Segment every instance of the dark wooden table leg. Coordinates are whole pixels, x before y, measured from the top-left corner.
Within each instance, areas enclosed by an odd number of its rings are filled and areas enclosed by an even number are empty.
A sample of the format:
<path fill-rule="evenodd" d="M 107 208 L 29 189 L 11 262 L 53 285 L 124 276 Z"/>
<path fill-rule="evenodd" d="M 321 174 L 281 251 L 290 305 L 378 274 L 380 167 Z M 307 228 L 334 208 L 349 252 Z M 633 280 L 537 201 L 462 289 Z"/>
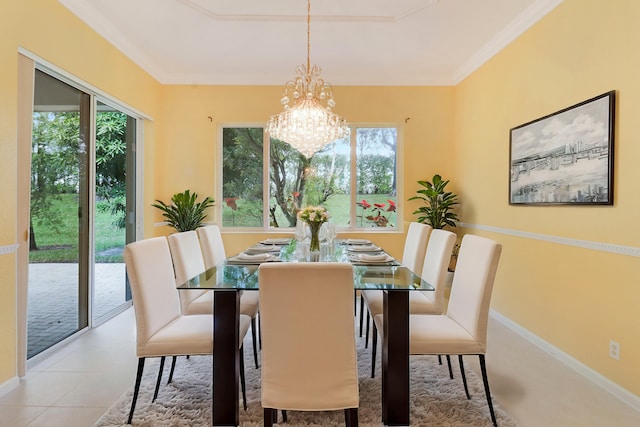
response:
<path fill-rule="evenodd" d="M 410 424 L 409 378 L 409 300 L 408 291 L 393 290 L 395 291 L 384 291 L 384 325 L 382 347 L 382 420 L 384 424 L 393 426 Z"/>
<path fill-rule="evenodd" d="M 239 294 L 236 290 L 231 289 L 214 291 L 214 327 L 213 370 L 213 389 L 212 422 L 213 426 L 237 426 L 239 422 L 239 374 L 240 370 L 239 357 Z"/>

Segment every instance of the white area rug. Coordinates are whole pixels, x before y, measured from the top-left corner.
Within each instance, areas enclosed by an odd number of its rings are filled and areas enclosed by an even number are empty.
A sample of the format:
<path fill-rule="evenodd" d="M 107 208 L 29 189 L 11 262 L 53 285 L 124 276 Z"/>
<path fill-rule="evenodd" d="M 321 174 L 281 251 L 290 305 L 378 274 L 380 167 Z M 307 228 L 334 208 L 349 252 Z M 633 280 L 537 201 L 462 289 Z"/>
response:
<path fill-rule="evenodd" d="M 447 427 L 492 426 L 482 382 L 469 367 L 466 371 L 471 399 L 467 400 L 458 368 L 457 357 L 453 357 L 454 379 L 450 380 L 445 359 L 443 365 L 438 365 L 437 356 L 411 356 L 411 426 L 443 426 Z M 166 385 L 170 364 L 169 358 L 165 366 L 165 377 L 156 401 L 151 403 L 158 367 L 158 361 L 148 360 L 132 424 L 141 427 L 190 427 L 211 426 L 211 357 L 199 356 L 188 359 L 179 357 L 172 384 Z M 381 396 L 380 351 L 378 351 L 376 378 L 370 379 L 371 349 L 364 349 L 364 338 L 356 338 L 360 381 L 359 426 L 381 426 Z M 244 427 L 262 426 L 263 412 L 260 400 L 260 370 L 255 369 L 250 334 L 244 339 L 248 410 L 244 411 L 240 402 L 240 425 Z M 290 427 L 305 426 L 344 426 L 344 411 L 314 413 L 288 411 L 288 422 L 278 424 Z M 99 427 L 125 426 L 132 398 L 131 387 L 94 426 Z M 499 427 L 517 427 L 516 422 L 493 400 Z M 131 372 L 132 382 L 135 372 Z M 471 360 L 471 356 L 464 358 Z"/>

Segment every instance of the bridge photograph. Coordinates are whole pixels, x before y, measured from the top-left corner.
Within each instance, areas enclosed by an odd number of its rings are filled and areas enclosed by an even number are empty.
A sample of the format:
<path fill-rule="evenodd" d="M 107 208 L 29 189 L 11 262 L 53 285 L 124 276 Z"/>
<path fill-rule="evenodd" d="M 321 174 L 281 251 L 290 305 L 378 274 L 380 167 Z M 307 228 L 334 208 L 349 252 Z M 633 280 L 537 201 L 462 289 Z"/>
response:
<path fill-rule="evenodd" d="M 613 204 L 612 190 L 614 137 L 613 139 L 615 92 L 611 91 L 547 116 L 514 128 L 510 132 L 510 204 Z"/>

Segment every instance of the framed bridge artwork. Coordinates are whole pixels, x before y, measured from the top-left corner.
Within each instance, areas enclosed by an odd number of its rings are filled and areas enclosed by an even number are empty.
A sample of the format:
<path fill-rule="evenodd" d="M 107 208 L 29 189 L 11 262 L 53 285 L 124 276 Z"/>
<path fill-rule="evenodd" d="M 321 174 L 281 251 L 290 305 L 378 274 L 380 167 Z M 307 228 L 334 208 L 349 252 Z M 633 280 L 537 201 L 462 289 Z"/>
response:
<path fill-rule="evenodd" d="M 510 170 L 509 205 L 613 205 L 613 164 L 615 91 L 610 91 L 554 113 L 514 128 L 510 129 Z"/>

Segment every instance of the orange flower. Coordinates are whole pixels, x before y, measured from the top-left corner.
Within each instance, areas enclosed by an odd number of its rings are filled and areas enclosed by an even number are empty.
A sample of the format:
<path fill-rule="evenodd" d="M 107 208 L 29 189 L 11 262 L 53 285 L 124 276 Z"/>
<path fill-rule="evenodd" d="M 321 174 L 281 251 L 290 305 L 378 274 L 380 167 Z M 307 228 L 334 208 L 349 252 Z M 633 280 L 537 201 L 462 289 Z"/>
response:
<path fill-rule="evenodd" d="M 225 198 L 224 200 L 227 206 L 233 210 L 237 210 L 236 200 L 240 199 L 238 198 L 228 197 L 230 198 Z"/>
<path fill-rule="evenodd" d="M 362 208 L 367 209 L 372 206 L 364 199 L 360 202 L 358 203 L 356 203 L 362 207 Z"/>
<path fill-rule="evenodd" d="M 389 204 L 389 207 L 387 209 L 388 212 L 395 212 L 397 207 L 394 201 L 390 199 L 388 200 Z"/>

